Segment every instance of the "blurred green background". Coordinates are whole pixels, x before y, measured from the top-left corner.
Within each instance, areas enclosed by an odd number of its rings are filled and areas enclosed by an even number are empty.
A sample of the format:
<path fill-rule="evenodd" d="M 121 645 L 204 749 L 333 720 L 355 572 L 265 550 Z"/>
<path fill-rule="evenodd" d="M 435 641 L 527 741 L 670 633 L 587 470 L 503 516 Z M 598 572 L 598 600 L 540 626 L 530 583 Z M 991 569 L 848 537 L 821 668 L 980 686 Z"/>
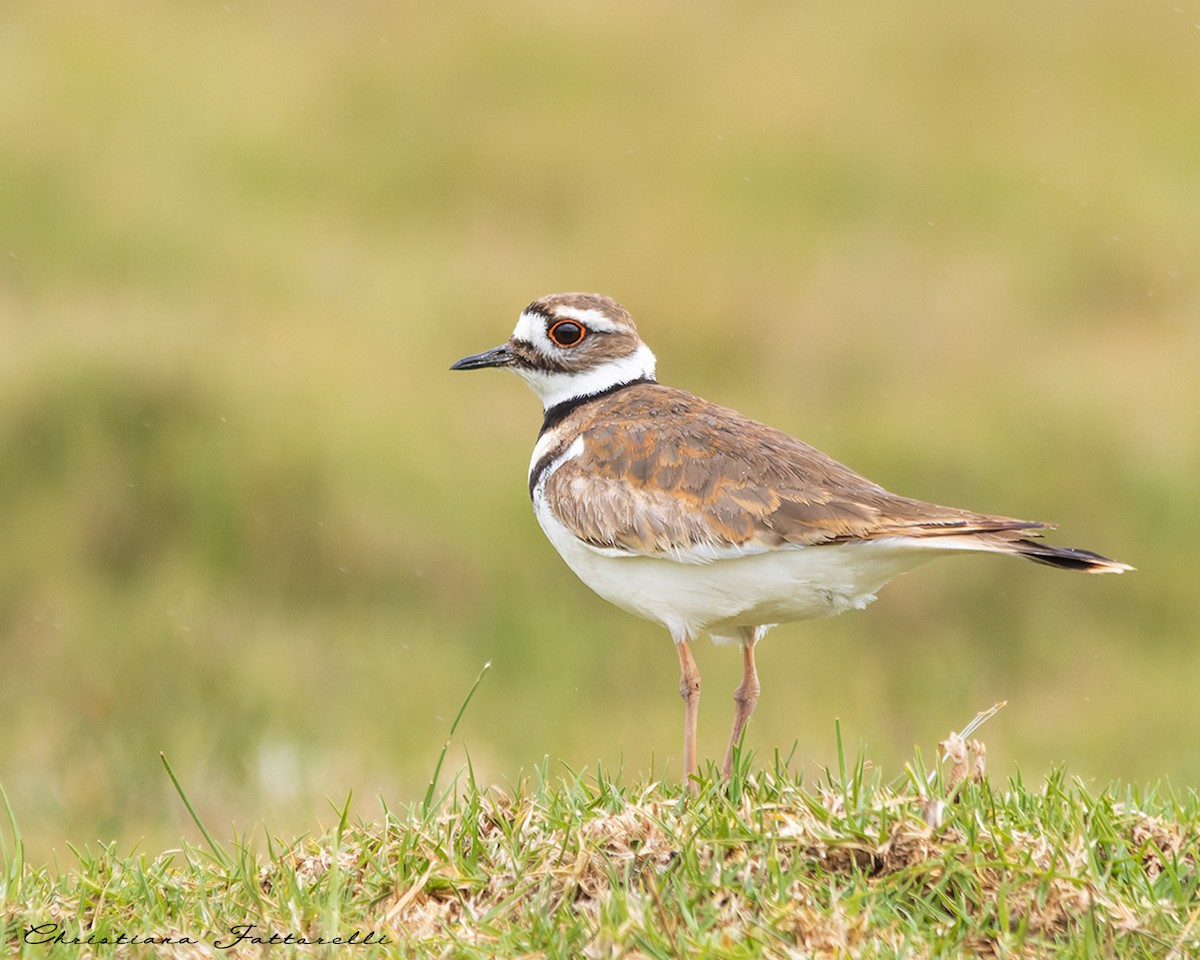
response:
<path fill-rule="evenodd" d="M 977 509 L 1060 522 L 1055 542 L 1100 550 L 1140 568 L 1121 579 L 1074 576 L 989 557 L 935 564 L 890 586 L 869 613 L 777 629 L 759 652 L 764 694 L 748 740 L 764 759 L 778 746 L 811 772 L 836 761 L 834 725 L 890 772 L 1000 698 L 1011 703 L 984 731 L 993 772 L 1037 775 L 1060 761 L 1084 777 L 1200 783 L 1196 545 L 1200 538 L 1200 7 L 1195 3 L 1023 0 L 1012 3 L 267 3 L 18 3 L 0 13 L 0 775 L 34 858 L 103 838 L 155 852 L 193 830 L 158 761 L 163 750 L 212 829 L 295 834 L 331 820 L 327 797 L 365 813 L 420 798 L 454 714 L 484 661 L 493 662 L 447 761 L 500 784 L 542 760 L 677 778 L 682 724 L 675 656 L 665 631 L 608 607 L 574 579 L 535 526 L 524 477 L 541 410 L 515 377 L 447 372 L 453 359 L 503 341 L 525 303 L 551 290 L 599 290 L 623 300 L 660 358 L 659 376 L 797 434 L 898 492 Z M 701 753 L 721 756 L 740 667 L 736 652 L 702 645 Z"/>

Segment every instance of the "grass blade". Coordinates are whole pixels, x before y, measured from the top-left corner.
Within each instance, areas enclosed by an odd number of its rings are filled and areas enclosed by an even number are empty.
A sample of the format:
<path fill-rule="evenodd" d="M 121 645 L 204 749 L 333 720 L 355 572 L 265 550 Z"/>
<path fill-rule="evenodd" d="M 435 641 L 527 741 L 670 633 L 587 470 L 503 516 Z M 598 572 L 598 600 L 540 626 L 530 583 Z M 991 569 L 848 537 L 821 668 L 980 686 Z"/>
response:
<path fill-rule="evenodd" d="M 14 811 L 5 791 L 0 784 L 0 798 L 3 802 L 7 817 L 13 845 L 11 859 L 2 837 L 0 837 L 0 856 L 6 868 L 4 879 L 4 887 L 0 892 L 0 905 L 11 894 L 17 890 L 24 871 L 24 844 Z"/>
<path fill-rule="evenodd" d="M 225 852 L 216 842 L 196 812 L 163 752 L 160 752 L 160 758 L 177 792 L 194 822 L 217 859 L 225 869 L 231 868 L 231 862 Z"/>
<path fill-rule="evenodd" d="M 422 803 L 422 817 L 427 816 L 433 807 L 433 800 L 442 768 L 452 739 L 463 716 L 467 707 L 481 683 L 484 676 L 491 666 L 491 661 L 486 661 L 467 694 L 456 715 L 451 725 L 446 739 L 441 749 L 437 762 Z"/>

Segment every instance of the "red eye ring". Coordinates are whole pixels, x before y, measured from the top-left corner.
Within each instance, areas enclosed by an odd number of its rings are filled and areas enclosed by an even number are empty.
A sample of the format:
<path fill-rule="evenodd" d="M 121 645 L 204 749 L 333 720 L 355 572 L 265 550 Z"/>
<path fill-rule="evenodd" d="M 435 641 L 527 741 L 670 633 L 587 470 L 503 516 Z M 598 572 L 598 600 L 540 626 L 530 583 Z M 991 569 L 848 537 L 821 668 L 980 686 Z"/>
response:
<path fill-rule="evenodd" d="M 552 342 L 561 347 L 573 347 L 584 340 L 588 329 L 576 320 L 564 319 L 556 322 L 550 326 L 547 333 Z"/>

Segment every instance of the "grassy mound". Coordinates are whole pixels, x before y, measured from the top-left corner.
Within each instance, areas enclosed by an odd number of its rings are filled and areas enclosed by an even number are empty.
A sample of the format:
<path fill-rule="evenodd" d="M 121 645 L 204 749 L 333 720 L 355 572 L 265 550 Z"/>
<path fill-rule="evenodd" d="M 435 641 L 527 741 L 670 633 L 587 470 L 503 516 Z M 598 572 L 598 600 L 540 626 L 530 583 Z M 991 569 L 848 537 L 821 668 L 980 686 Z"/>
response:
<path fill-rule="evenodd" d="M 32 869 L 22 864 L 16 823 L 5 875 L 4 939 L 17 955 L 42 955 L 43 944 L 57 942 L 64 955 L 111 956 L 135 948 L 181 956 L 273 956 L 325 956 L 354 944 L 353 955 L 615 957 L 860 956 L 1187 957 L 1200 949 L 1200 800 L 1164 789 L 1094 788 L 1058 772 L 1039 784 L 990 784 L 970 755 L 962 752 L 926 775 L 918 757 L 894 783 L 861 759 L 807 785 L 780 758 L 753 773 L 741 757 L 731 783 L 703 778 L 697 795 L 652 781 L 622 786 L 605 771 L 552 776 L 545 766 L 505 790 L 480 788 L 468 767 L 443 796 L 370 822 L 353 822 L 344 808 L 329 833 L 285 843 L 269 838 L 260 852 L 247 840 L 182 847 L 153 857 L 106 848 L 74 851 L 79 862 L 68 869 Z"/>

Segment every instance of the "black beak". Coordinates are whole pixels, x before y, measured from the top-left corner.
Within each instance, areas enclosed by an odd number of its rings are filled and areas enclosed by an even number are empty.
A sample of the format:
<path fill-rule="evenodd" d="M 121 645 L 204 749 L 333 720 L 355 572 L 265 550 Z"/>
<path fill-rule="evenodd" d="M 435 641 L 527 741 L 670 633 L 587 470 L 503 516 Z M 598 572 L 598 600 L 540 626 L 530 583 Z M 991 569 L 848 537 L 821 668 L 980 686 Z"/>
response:
<path fill-rule="evenodd" d="M 451 366 L 449 370 L 467 370 L 506 366 L 514 361 L 514 357 L 509 351 L 506 344 L 479 353 L 461 358 Z"/>

